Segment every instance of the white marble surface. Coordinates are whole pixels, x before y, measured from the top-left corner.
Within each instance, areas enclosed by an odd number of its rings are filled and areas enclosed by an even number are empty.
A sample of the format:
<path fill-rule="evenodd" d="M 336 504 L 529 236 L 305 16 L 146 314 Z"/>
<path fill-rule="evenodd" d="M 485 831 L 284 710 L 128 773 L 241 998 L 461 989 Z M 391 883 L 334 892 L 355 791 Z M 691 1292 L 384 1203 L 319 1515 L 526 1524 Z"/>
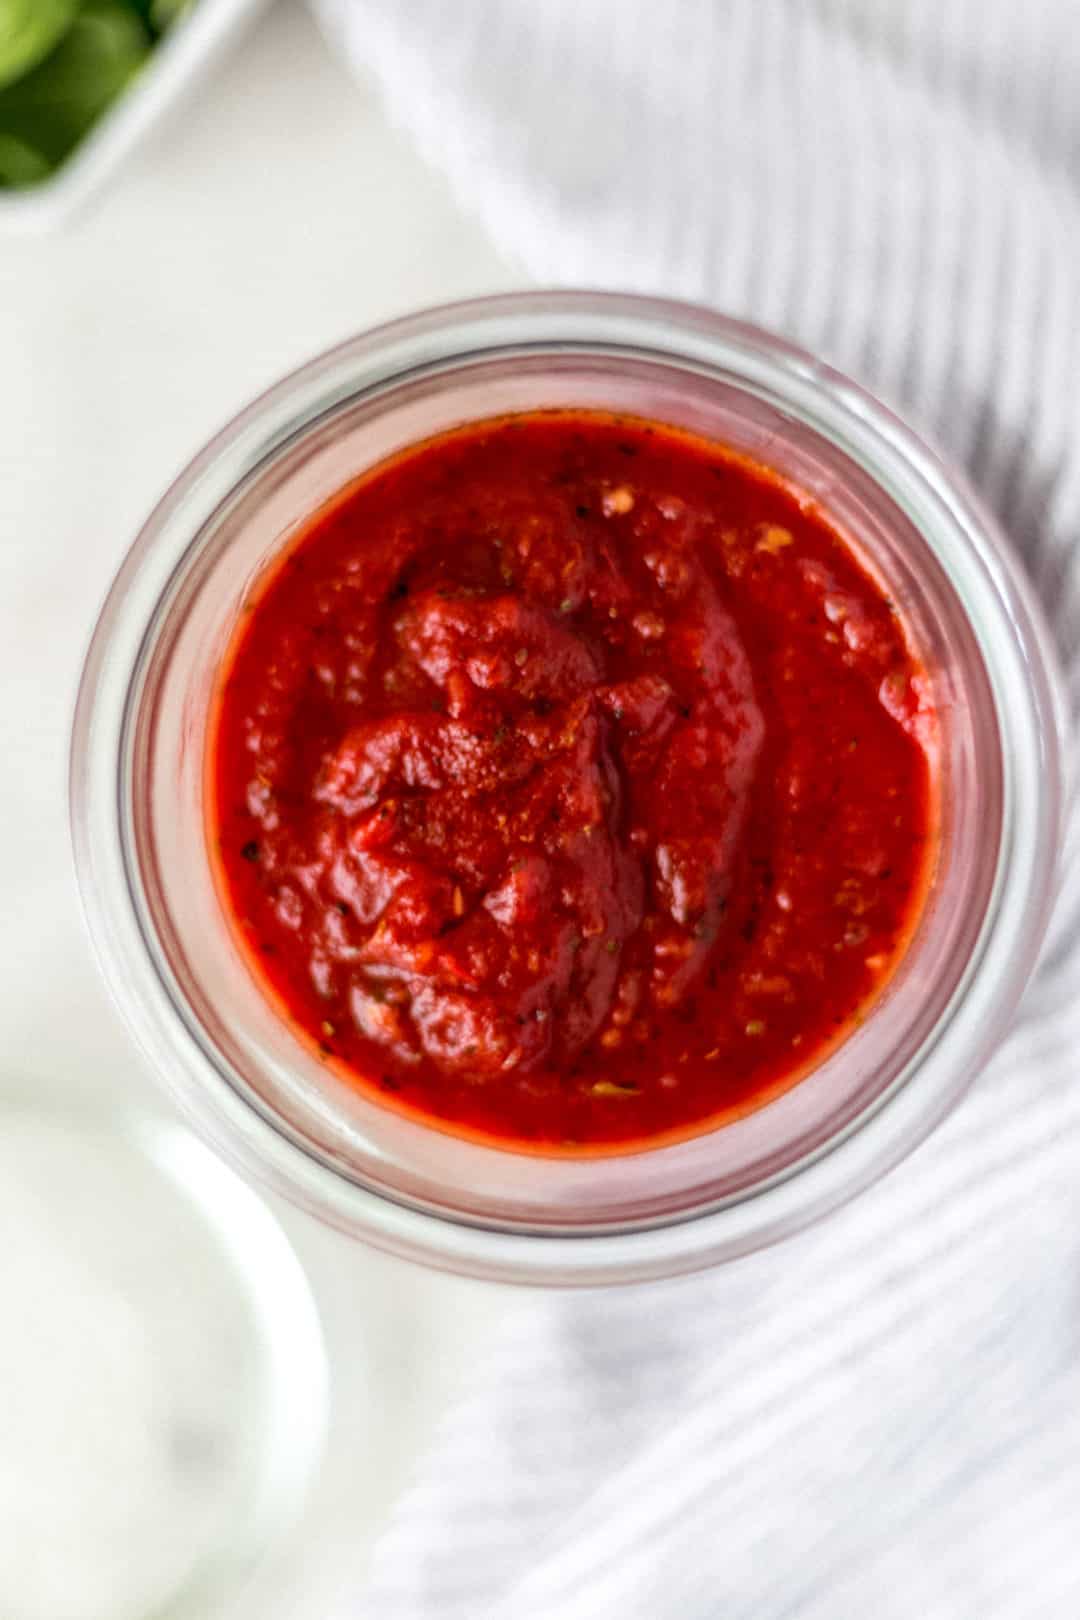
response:
<path fill-rule="evenodd" d="M 306 13 L 296 4 L 278 4 L 172 122 L 120 175 L 91 213 L 57 237 L 0 242 L 0 1028 L 0 1088 L 25 1079 L 114 1097 L 145 1096 L 150 1082 L 100 983 L 80 918 L 68 847 L 65 772 L 68 725 L 80 661 L 98 603 L 139 521 L 175 471 L 221 422 L 279 373 L 357 329 L 417 306 L 513 284 L 518 278 L 393 129 L 388 113 L 330 57 Z M 294 1552 L 285 1612 L 326 1614 L 326 1580 L 359 1583 L 369 1542 L 481 1341 L 511 1302 L 507 1293 L 422 1272 L 357 1247 L 287 1210 L 284 1217 L 318 1289 L 333 1350 L 339 1403 L 333 1449 L 313 1530 Z"/>

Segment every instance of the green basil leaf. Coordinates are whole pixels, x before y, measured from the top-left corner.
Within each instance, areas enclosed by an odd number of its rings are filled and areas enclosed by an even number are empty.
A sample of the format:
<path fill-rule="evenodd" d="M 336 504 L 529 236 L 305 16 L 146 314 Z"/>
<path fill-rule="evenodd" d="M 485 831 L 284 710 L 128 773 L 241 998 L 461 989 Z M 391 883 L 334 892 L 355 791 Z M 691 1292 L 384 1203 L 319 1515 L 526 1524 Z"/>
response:
<path fill-rule="evenodd" d="M 43 154 L 14 137 L 0 133 L 0 186 L 16 188 L 34 185 L 50 174 L 51 165 Z"/>
<path fill-rule="evenodd" d="M 7 85 L 31 70 L 51 52 L 70 25 L 78 8 L 78 0 L 0 0 L 0 87 Z"/>
<path fill-rule="evenodd" d="M 150 39 L 136 12 L 121 0 L 86 0 L 58 47 L 35 69 L 0 92 L 0 134 L 40 153 L 53 168 L 63 160 L 117 95 L 123 90 L 149 53 Z"/>
<path fill-rule="evenodd" d="M 150 0 L 149 14 L 152 25 L 158 33 L 163 33 L 191 8 L 194 0 Z"/>

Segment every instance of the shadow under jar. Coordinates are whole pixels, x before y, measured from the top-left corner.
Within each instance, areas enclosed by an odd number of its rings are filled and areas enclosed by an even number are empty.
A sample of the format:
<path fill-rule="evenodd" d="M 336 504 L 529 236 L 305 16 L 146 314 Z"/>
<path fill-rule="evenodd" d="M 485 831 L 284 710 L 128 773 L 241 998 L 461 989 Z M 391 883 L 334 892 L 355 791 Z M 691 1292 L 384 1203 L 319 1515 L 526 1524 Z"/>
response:
<path fill-rule="evenodd" d="M 1041 620 L 1006 544 L 961 482 L 885 409 L 835 373 L 764 333 L 687 306 L 612 294 L 518 294 L 427 312 L 362 336 L 310 364 L 259 399 L 196 458 L 148 521 L 114 583 L 91 645 L 75 718 L 71 806 L 77 863 L 90 925 L 108 980 L 150 1060 L 208 1140 L 240 1167 L 343 1229 L 399 1254 L 462 1272 L 507 1280 L 575 1284 L 654 1278 L 716 1263 L 783 1237 L 869 1184 L 919 1142 L 956 1101 L 1001 1038 L 1035 962 L 1053 895 L 1062 806 L 1060 685 Z M 294 1029 L 249 969 L 223 905 L 208 844 L 207 753 L 221 667 L 246 606 L 315 512 L 366 471 L 431 436 L 483 419 L 548 409 L 621 413 L 688 431 L 760 462 L 819 507 L 871 577 L 886 584 L 929 680 L 936 723 L 937 864 L 915 930 L 892 977 L 865 1017 L 796 1084 L 752 1111 L 684 1141 L 601 1155 L 539 1156 L 456 1135 L 387 1107 L 340 1075 Z"/>

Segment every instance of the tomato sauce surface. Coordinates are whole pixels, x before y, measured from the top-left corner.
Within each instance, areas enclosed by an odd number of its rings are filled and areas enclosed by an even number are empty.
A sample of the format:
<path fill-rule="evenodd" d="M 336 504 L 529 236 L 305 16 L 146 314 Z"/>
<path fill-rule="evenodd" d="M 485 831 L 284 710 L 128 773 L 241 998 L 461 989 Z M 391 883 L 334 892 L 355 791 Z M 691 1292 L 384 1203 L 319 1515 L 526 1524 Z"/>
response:
<path fill-rule="evenodd" d="M 658 425 L 591 412 L 542 412 L 478 423 L 417 446 L 369 474 L 314 516 L 250 602 L 223 666 L 210 747 L 212 838 L 222 898 L 258 980 L 320 1057 L 367 1094 L 440 1127 L 535 1151 L 625 1150 L 691 1134 L 747 1112 L 798 1079 L 863 1016 L 896 964 L 917 920 L 934 855 L 931 690 L 893 605 L 822 513 L 767 469 L 718 446 Z"/>

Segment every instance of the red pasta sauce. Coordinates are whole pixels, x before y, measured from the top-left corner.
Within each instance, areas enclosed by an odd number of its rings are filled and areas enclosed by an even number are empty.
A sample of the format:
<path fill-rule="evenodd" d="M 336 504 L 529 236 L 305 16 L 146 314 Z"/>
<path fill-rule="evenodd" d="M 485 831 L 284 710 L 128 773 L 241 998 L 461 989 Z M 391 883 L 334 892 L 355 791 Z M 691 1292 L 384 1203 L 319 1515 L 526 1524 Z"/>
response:
<path fill-rule="evenodd" d="M 869 1011 L 916 927 L 935 858 L 934 717 L 929 684 L 893 604 L 822 511 L 769 470 L 723 447 L 657 424 L 595 412 L 552 411 L 482 421 L 418 445 L 370 472 L 315 515 L 252 595 L 221 670 L 209 755 L 211 839 L 222 901 L 258 982 L 323 1061 L 362 1092 L 431 1125 L 529 1152 L 622 1152 L 688 1136 L 744 1114 L 805 1076 Z"/>

